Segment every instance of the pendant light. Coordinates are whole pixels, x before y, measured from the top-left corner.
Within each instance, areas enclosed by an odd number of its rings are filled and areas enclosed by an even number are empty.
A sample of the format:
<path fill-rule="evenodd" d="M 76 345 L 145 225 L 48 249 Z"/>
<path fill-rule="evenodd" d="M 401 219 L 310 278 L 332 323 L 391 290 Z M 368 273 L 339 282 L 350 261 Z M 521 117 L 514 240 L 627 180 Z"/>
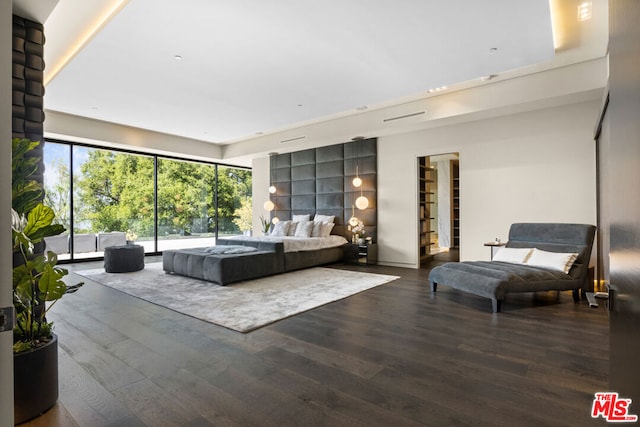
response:
<path fill-rule="evenodd" d="M 354 187 L 361 187 L 362 183 L 362 179 L 359 176 L 358 164 L 356 164 L 356 175 L 352 181 Z"/>
<path fill-rule="evenodd" d="M 360 147 L 360 141 L 364 138 L 360 136 L 357 136 L 351 139 L 356 143 L 356 171 L 355 176 L 352 181 L 353 186 L 357 188 L 361 186 L 362 184 L 362 180 L 359 176 L 359 169 Z"/>
<path fill-rule="evenodd" d="M 358 219 L 355 215 L 354 205 L 352 205 L 352 215 L 348 222 L 351 227 L 355 227 L 358 223 L 359 220 Z"/>
<path fill-rule="evenodd" d="M 356 176 L 352 182 L 355 188 L 360 188 L 360 195 L 355 202 L 355 206 L 360 210 L 364 210 L 369 206 L 369 202 L 367 198 L 363 194 L 363 182 L 359 175 L 359 163 L 360 155 L 361 141 L 365 138 L 361 137 L 355 137 L 354 139 L 356 143 L 357 151 Z"/>
<path fill-rule="evenodd" d="M 366 197 L 361 194 L 357 199 L 356 198 L 355 204 L 358 209 L 363 210 L 367 209 L 369 205 L 369 201 L 367 197 Z"/>
<path fill-rule="evenodd" d="M 274 210 L 275 209 L 275 205 L 273 201 L 271 199 L 271 195 L 270 198 L 265 202 L 263 206 L 266 211 L 270 212 Z M 271 175 L 271 169 L 270 167 L 269 175 L 270 187 L 269 185 L 268 190 L 269 194 L 275 194 L 277 190 L 275 186 L 274 184 L 273 186 L 273 178 Z M 276 153 L 269 153 L 270 164 L 271 162 L 272 164 L 272 157 L 278 154 Z"/>

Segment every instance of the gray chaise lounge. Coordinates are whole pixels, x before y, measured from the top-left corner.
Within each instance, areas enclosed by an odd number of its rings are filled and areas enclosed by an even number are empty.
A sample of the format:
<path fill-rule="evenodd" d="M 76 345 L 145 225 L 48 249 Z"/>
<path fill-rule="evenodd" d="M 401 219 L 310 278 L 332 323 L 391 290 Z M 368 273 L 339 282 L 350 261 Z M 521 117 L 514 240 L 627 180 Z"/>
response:
<path fill-rule="evenodd" d="M 431 292 L 435 293 L 439 284 L 492 299 L 493 312 L 499 312 L 503 300 L 508 293 L 556 290 L 572 290 L 574 301 L 580 301 L 580 290 L 589 290 L 589 263 L 596 227 L 584 224 L 538 223 L 516 223 L 511 226 L 507 248 L 535 248 L 546 251 L 563 253 L 574 252 L 579 254 L 575 262 L 567 274 L 561 272 L 533 266 L 496 261 L 451 262 L 435 267 L 429 275 Z"/>

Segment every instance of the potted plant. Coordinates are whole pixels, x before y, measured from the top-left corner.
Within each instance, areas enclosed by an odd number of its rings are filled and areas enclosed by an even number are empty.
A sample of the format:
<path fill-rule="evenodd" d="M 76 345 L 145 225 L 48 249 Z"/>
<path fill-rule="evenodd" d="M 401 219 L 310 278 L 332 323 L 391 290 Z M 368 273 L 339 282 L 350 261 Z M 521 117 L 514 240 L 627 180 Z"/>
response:
<path fill-rule="evenodd" d="M 41 202 L 43 193 L 42 185 L 31 178 L 37 169 L 38 158 L 25 156 L 40 143 L 24 139 L 12 139 L 12 231 L 13 253 L 13 302 L 16 312 L 16 324 L 14 330 L 14 400 L 15 422 L 20 423 L 35 417 L 50 408 L 58 399 L 57 336 L 52 332 L 53 324 L 46 319 L 46 315 L 57 300 L 67 293 L 75 292 L 83 283 L 67 286 L 62 279 L 69 271 L 57 266 L 57 255 L 52 252 L 43 253 L 42 246 L 45 237 L 58 235 L 65 231 L 62 225 L 54 224 L 55 215 L 52 209 Z"/>
<path fill-rule="evenodd" d="M 261 215 L 260 218 L 261 226 L 261 230 L 263 234 L 265 236 L 269 234 L 269 233 L 271 222 L 270 220 Z"/>
<path fill-rule="evenodd" d="M 130 229 L 129 228 L 126 232 L 126 244 L 129 245 L 133 245 L 138 238 L 138 236 L 135 232 Z"/>

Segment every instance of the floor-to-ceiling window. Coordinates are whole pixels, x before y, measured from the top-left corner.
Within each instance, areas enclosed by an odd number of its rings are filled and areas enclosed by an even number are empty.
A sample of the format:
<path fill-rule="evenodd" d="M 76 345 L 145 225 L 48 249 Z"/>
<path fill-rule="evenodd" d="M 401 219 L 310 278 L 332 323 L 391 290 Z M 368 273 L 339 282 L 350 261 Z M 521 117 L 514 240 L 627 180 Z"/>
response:
<path fill-rule="evenodd" d="M 72 151 L 73 157 L 73 243 L 72 247 L 74 258 L 83 258 L 102 254 L 105 246 L 124 244 L 128 239 L 144 245 L 146 252 L 154 252 L 154 158 L 149 156 L 81 146 L 74 146 Z"/>
<path fill-rule="evenodd" d="M 219 235 L 225 235 L 246 234 L 251 231 L 252 223 L 252 202 L 251 198 L 252 178 L 251 171 L 227 166 L 218 166 L 218 231 Z"/>
<path fill-rule="evenodd" d="M 247 233 L 251 228 L 251 171 L 247 169 L 196 161 L 54 141 L 46 141 L 44 154 L 46 202 L 56 211 L 56 221 L 64 225 L 68 231 L 63 235 L 47 239 L 47 248 L 57 253 L 60 260 L 102 257 L 104 247 L 129 242 L 143 245 L 147 254 L 167 249 L 213 245 L 217 236 Z"/>
<path fill-rule="evenodd" d="M 45 238 L 47 250 L 51 250 L 57 254 L 59 259 L 70 259 L 69 232 L 71 228 L 71 188 L 70 173 L 71 169 L 70 158 L 71 147 L 68 145 L 53 143 L 46 143 L 44 153 L 45 172 L 43 176 L 43 183 L 45 191 L 45 196 L 44 203 L 49 206 L 54 210 L 56 217 L 55 222 L 61 224 L 65 227 L 66 232 L 58 236 Z"/>
<path fill-rule="evenodd" d="M 158 165 L 158 250 L 203 246 L 211 246 L 215 244 L 215 224 L 216 211 L 215 200 L 216 178 L 216 166 L 186 161 L 159 158 Z"/>

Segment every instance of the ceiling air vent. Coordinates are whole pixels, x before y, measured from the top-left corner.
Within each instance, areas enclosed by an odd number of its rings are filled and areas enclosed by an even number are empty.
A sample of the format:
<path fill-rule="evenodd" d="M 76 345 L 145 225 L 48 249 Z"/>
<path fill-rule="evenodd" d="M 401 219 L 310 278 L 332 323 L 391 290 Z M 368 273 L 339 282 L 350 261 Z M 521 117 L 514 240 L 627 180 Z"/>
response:
<path fill-rule="evenodd" d="M 420 111 L 422 112 L 417 112 L 403 115 L 389 118 L 383 119 L 383 122 L 389 122 L 397 120 L 399 120 L 422 115 L 426 113 L 426 111 Z"/>
<path fill-rule="evenodd" d="M 304 139 L 307 137 L 305 136 L 298 136 L 300 137 L 288 138 L 290 139 L 281 140 L 280 143 L 288 143 Z"/>

